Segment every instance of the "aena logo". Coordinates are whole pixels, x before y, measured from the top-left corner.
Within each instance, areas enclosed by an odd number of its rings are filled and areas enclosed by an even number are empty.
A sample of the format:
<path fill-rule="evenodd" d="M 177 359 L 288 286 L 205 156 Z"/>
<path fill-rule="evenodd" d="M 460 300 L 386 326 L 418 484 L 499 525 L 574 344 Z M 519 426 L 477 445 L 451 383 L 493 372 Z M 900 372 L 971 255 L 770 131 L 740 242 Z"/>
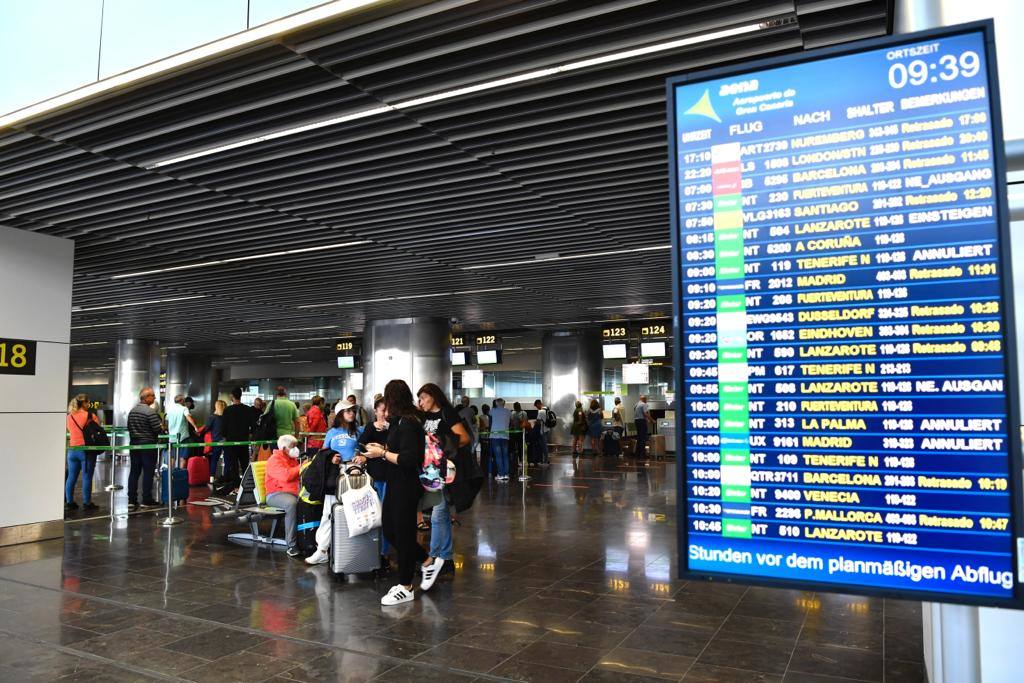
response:
<path fill-rule="evenodd" d="M 710 99 L 709 90 L 706 89 L 700 99 L 692 106 L 683 113 L 686 115 L 692 115 L 703 116 L 711 119 L 720 124 L 722 121 L 714 109 Z"/>

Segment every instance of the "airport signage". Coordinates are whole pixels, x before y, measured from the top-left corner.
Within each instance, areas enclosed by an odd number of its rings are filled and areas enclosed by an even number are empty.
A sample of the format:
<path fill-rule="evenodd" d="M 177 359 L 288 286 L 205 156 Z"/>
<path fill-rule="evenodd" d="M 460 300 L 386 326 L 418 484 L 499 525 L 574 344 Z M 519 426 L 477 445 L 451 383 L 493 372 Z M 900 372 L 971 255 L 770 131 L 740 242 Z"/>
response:
<path fill-rule="evenodd" d="M 602 330 L 602 336 L 604 340 L 620 340 L 628 338 L 628 330 L 625 323 L 606 326 Z"/>
<path fill-rule="evenodd" d="M 679 567 L 683 576 L 959 603 L 1020 607 L 1023 591 L 1017 563 L 1021 502 L 1021 457 L 1004 160 L 992 22 L 872 40 L 670 79 L 668 85 L 672 198 L 676 374 L 679 469 Z"/>
<path fill-rule="evenodd" d="M 0 338 L 0 375 L 36 375 L 36 362 L 37 342 L 30 340 L 10 339 Z"/>

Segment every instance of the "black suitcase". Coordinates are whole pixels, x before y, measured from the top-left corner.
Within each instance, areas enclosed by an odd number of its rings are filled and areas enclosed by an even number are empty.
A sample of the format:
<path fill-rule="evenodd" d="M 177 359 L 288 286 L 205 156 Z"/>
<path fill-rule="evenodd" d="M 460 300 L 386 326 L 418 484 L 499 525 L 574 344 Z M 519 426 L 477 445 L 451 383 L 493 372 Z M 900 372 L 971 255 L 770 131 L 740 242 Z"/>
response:
<path fill-rule="evenodd" d="M 296 537 L 296 543 L 304 555 L 311 555 L 317 550 L 316 533 L 320 525 L 323 511 L 323 503 L 311 503 L 298 499 L 296 509 L 296 522 L 297 526 Z"/>
<path fill-rule="evenodd" d="M 602 444 L 603 455 L 609 457 L 618 457 L 621 455 L 622 451 L 620 443 L 620 437 L 618 433 L 613 431 L 607 431 L 603 433 Z"/>

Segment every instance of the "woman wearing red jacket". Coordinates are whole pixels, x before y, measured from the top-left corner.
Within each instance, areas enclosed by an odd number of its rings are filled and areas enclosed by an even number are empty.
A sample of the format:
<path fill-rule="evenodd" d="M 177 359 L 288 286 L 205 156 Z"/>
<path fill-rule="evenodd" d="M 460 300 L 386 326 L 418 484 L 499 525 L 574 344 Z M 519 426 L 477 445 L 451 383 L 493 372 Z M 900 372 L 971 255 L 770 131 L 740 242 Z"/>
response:
<path fill-rule="evenodd" d="M 301 555 L 296 543 L 296 509 L 299 490 L 300 468 L 298 460 L 300 452 L 297 446 L 297 438 L 287 434 L 280 437 L 277 443 L 278 447 L 267 461 L 265 479 L 267 498 L 267 505 L 285 510 L 285 537 L 287 545 L 287 554 L 295 559 Z"/>
<path fill-rule="evenodd" d="M 316 396 L 312 400 L 312 406 L 307 412 L 306 416 L 307 420 L 307 430 L 312 433 L 326 433 L 328 426 L 323 410 L 325 405 L 324 397 Z M 323 448 L 324 441 L 323 437 L 311 437 L 308 441 L 308 448 L 318 450 Z"/>

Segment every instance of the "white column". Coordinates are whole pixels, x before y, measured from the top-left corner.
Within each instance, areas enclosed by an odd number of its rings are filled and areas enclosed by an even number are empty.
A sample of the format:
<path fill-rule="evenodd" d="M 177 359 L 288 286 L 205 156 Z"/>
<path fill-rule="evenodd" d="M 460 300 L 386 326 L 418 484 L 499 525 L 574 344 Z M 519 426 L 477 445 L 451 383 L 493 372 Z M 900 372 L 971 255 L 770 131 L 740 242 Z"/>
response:
<path fill-rule="evenodd" d="M 0 483 L 0 546 L 63 536 L 63 494 L 66 415 L 69 368 L 70 327 L 74 245 L 72 241 L 0 226 L 0 333 L 0 338 L 36 341 L 35 374 L 23 375 L 0 374 L 0 460 L 5 468 Z"/>
<path fill-rule="evenodd" d="M 1022 680 L 1020 656 L 1024 640 L 1024 612 L 1010 610 L 929 603 L 924 603 L 922 608 L 924 657 L 930 683 L 1015 683 Z M 895 10 L 897 32 L 907 32 L 989 18 L 994 18 L 1004 133 L 1008 153 L 1015 156 L 1008 165 L 1012 168 L 1020 166 L 1020 138 L 1024 137 L 1024 91 L 1019 86 L 1019 74 L 1024 58 L 1020 34 L 1024 29 L 1024 3 L 1006 0 L 897 0 Z M 1011 225 L 1013 240 L 1012 250 L 1016 255 L 1024 246 L 1020 242 L 1018 224 Z M 1023 330 L 1024 314 L 1018 306 L 1016 317 L 1018 340 Z M 1024 272 L 1018 267 L 1014 272 L 1015 290 L 1024 278 Z M 1011 194 L 1011 214 L 1015 215 L 1022 210 Z"/>

